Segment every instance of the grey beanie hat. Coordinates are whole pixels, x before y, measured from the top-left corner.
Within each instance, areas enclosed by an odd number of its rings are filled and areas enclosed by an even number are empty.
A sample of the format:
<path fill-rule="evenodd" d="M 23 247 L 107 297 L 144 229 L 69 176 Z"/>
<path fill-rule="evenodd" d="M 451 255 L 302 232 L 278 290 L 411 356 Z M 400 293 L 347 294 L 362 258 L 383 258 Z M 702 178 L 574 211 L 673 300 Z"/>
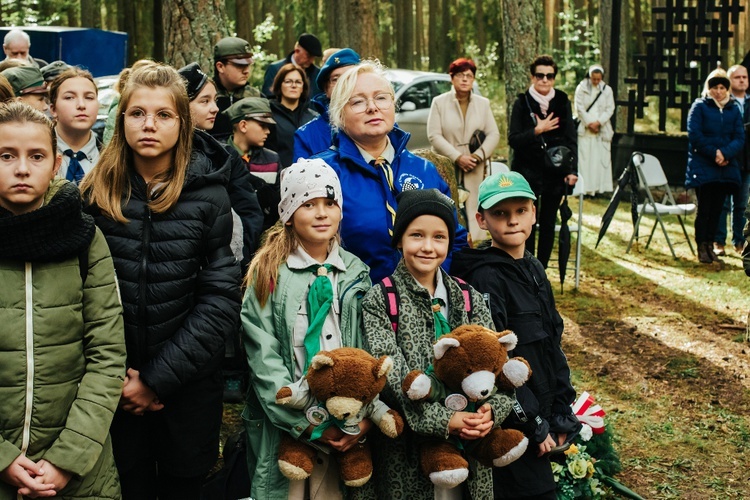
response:
<path fill-rule="evenodd" d="M 335 171 L 322 159 L 306 159 L 300 158 L 297 162 L 282 170 L 280 183 L 281 199 L 278 208 L 280 218 L 283 223 L 288 222 L 296 210 L 306 202 L 315 198 L 324 198 L 333 199 L 343 211 L 343 198 L 339 178 Z"/>

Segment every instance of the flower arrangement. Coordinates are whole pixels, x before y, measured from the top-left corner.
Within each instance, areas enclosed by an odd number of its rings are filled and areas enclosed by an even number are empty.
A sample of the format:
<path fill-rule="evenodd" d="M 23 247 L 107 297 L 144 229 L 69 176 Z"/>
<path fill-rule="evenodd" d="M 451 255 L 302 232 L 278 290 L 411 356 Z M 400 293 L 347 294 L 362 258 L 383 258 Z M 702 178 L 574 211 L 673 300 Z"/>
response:
<path fill-rule="evenodd" d="M 640 496 L 611 477 L 620 472 L 622 468 L 619 457 L 612 443 L 612 429 L 604 420 L 605 412 L 600 406 L 595 404 L 592 396 L 585 391 L 573 405 L 574 413 L 582 424 L 582 429 L 569 448 L 551 463 L 554 479 L 557 484 L 557 496 L 559 500 L 571 500 L 580 498 L 593 499 L 612 497 L 614 492 L 624 497 L 642 500 Z"/>

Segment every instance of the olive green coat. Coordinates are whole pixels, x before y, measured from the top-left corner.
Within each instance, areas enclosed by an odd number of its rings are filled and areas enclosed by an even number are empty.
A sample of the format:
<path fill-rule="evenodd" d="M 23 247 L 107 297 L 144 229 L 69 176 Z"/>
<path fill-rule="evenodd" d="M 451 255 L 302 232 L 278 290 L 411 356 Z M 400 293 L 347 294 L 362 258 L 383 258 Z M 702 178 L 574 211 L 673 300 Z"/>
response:
<path fill-rule="evenodd" d="M 120 489 L 109 438 L 109 427 L 120 397 L 125 369 L 125 351 L 122 315 L 112 260 L 104 236 L 97 230 L 88 251 L 88 273 L 83 286 L 79 265 L 84 259 L 74 256 L 61 262 L 33 263 L 0 259 L 0 410 L 0 470 L 4 470 L 23 452 L 34 462 L 44 459 L 58 467 L 73 473 L 73 477 L 57 498 L 120 499 Z M 0 500 L 16 500 L 16 488 L 0 481 Z M 47 196 L 52 197 L 60 185 L 66 181 L 54 181 Z"/>

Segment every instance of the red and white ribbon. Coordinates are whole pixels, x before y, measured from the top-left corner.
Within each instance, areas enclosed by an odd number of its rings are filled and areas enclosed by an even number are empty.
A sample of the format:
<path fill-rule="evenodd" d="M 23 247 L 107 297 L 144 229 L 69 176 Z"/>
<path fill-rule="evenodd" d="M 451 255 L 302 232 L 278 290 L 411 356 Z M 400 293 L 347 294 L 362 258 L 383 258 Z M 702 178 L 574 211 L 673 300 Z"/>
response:
<path fill-rule="evenodd" d="M 580 421 L 590 426 L 595 434 L 600 434 L 604 432 L 604 417 L 606 414 L 600 406 L 594 403 L 594 399 L 588 392 L 584 391 L 573 405 L 572 407 L 575 415 Z"/>

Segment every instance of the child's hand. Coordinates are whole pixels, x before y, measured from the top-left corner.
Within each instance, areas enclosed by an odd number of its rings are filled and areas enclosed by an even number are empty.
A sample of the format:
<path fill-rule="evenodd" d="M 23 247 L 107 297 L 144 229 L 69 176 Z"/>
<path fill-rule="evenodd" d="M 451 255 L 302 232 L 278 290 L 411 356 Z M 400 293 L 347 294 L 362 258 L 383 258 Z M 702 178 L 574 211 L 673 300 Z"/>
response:
<path fill-rule="evenodd" d="M 342 432 L 342 436 L 341 438 L 328 443 L 332 448 L 340 452 L 346 452 L 358 443 L 367 433 L 372 428 L 373 424 L 370 419 L 364 419 L 359 423 L 360 433 L 356 435 L 350 435 Z"/>
<path fill-rule="evenodd" d="M 164 406 L 158 400 L 156 393 L 149 387 L 141 381 L 137 370 L 130 368 L 127 371 L 127 375 L 125 383 L 123 387 L 120 405 L 124 410 L 137 415 L 141 415 L 146 411 L 160 411 Z"/>
<path fill-rule="evenodd" d="M 38 466 L 45 472 L 40 477 L 45 484 L 50 484 L 54 485 L 54 489 L 58 492 L 66 486 L 72 477 L 72 473 L 57 467 L 51 463 L 43 459 L 38 462 Z"/>
<path fill-rule="evenodd" d="M 553 448 L 558 445 L 553 438 L 548 434 L 545 440 L 541 443 L 539 443 L 539 452 L 537 456 L 540 457 L 549 452 Z"/>
<path fill-rule="evenodd" d="M 32 498 L 51 497 L 57 495 L 54 484 L 43 484 L 41 477 L 45 472 L 41 467 L 23 455 L 19 455 L 7 468 L 0 472 L 0 479 L 9 484 L 18 488 L 18 494 Z"/>
<path fill-rule="evenodd" d="M 478 409 L 476 413 L 464 412 L 456 412 L 451 418 L 449 425 L 449 433 L 456 434 L 462 439 L 472 440 L 479 439 L 487 435 L 493 427 L 492 411 L 489 404 L 485 404 Z"/>

